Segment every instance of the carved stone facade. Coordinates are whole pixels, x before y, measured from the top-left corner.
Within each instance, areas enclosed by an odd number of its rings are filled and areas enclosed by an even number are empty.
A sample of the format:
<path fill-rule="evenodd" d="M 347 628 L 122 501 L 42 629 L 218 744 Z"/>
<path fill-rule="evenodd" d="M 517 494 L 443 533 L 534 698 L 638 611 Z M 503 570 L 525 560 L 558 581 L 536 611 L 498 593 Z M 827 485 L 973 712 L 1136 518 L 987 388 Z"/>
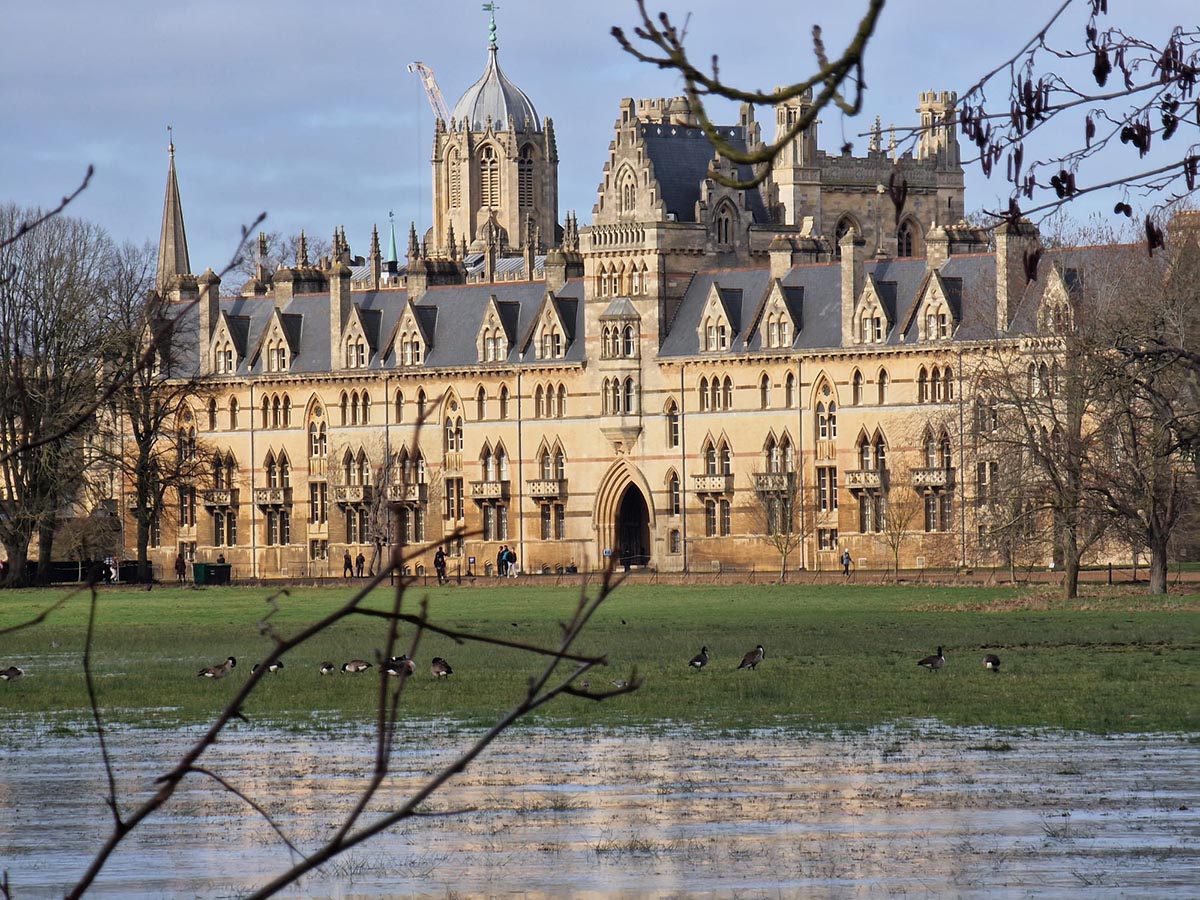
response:
<path fill-rule="evenodd" d="M 832 569 L 844 548 L 859 565 L 882 568 L 890 562 L 882 534 L 887 502 L 919 504 L 900 562 L 906 565 L 973 565 L 998 559 L 984 537 L 990 452 L 972 426 L 979 392 L 969 376 L 979 353 L 1037 331 L 1042 304 L 1069 302 L 1078 253 L 1046 253 L 1036 280 L 1026 285 L 1022 261 L 1038 240 L 1031 228 L 1000 229 L 993 253 L 984 235 L 962 223 L 962 174 L 946 94 L 922 94 L 919 111 L 935 125 L 912 157 L 884 150 L 879 130 L 865 158 L 822 153 L 814 130 L 796 139 L 761 190 L 734 191 L 708 177 L 713 154 L 684 99 L 622 101 L 590 226 L 559 225 L 553 128 L 500 72 L 493 45 L 485 74 L 435 132 L 433 237 L 410 236 L 408 258 L 386 269 L 376 234 L 368 258 L 355 257 L 341 234 L 333 259 L 257 274 L 238 297 L 220 297 L 216 276 L 176 274 L 171 291 L 199 333 L 192 365 L 212 374 L 213 396 L 185 414 L 213 459 L 214 482 L 200 486 L 203 512 L 180 525 L 170 497 L 164 506 L 156 562 L 167 565 L 180 548 L 208 560 L 223 554 L 241 577 L 340 575 L 342 551 L 371 553 L 371 517 L 385 509 L 386 542 L 403 548 L 413 569 L 431 565 L 436 547 L 447 546 L 452 566 L 484 575 L 503 543 L 515 548 L 523 571 L 592 570 L 615 558 L 665 571 L 711 571 L 717 567 L 776 569 L 780 559 L 769 539 L 785 495 L 795 486 L 803 538 L 791 566 Z M 748 110 L 722 133 L 747 147 L 759 143 L 759 127 Z M 879 192 L 890 183 L 908 185 L 897 225 L 892 198 Z M 779 128 L 806 101 L 781 106 Z"/>

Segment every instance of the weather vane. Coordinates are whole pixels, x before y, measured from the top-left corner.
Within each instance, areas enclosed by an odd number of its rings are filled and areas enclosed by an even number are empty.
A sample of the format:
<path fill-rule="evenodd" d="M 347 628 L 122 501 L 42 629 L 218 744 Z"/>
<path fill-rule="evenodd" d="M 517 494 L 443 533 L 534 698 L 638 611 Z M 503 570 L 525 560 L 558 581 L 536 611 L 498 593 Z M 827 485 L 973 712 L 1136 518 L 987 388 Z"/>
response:
<path fill-rule="evenodd" d="M 489 12 L 491 16 L 490 27 L 490 46 L 496 47 L 496 32 L 497 30 L 495 16 L 495 12 L 499 7 L 497 3 L 493 2 L 482 3 L 483 11 Z"/>
<path fill-rule="evenodd" d="M 167 127 L 169 138 L 169 151 L 173 154 L 174 150 L 173 141 L 173 128 L 169 123 Z"/>

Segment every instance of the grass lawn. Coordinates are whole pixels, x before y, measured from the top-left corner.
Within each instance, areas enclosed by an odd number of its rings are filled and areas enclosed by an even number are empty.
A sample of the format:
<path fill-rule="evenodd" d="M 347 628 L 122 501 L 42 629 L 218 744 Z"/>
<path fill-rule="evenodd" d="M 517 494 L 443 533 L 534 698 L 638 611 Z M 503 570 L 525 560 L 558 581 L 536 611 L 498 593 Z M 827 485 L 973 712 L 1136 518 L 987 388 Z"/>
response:
<path fill-rule="evenodd" d="M 1154 598 L 1088 585 L 1089 595 L 1068 603 L 1054 598 L 1053 589 L 737 585 L 670 587 L 630 584 L 619 589 L 589 626 L 581 650 L 607 654 L 610 666 L 587 675 L 594 689 L 636 671 L 645 681 L 639 692 L 601 704 L 565 697 L 538 716 L 542 724 L 619 726 L 677 721 L 725 729 L 762 727 L 859 728 L 903 719 L 936 719 L 949 724 L 1062 728 L 1096 732 L 1200 731 L 1200 594 Z M 204 721 L 217 711 L 270 645 L 257 629 L 272 589 L 238 588 L 102 590 L 93 658 L 100 699 L 110 720 L 153 726 Z M 286 656 L 283 672 L 265 678 L 245 709 L 248 718 L 307 727 L 369 721 L 377 700 L 378 668 L 359 676 L 317 674 L 322 661 L 372 660 L 385 639 L 383 622 L 360 617 L 346 622 Z M 540 662 L 520 652 L 425 635 L 416 654 L 420 664 L 402 699 L 406 717 L 477 722 L 492 720 L 518 697 Z M 0 684 L 0 717 L 47 714 L 78 722 L 87 712 L 81 661 L 87 618 L 87 596 L 80 594 L 38 626 L 0 636 L 0 668 L 21 665 L 27 677 Z M 550 644 L 577 601 L 577 589 L 506 583 L 495 587 L 416 588 L 406 598 L 409 612 L 427 595 L 432 615 L 443 623 L 528 642 Z M 292 589 L 271 621 L 289 635 L 345 600 L 346 588 Z M 0 591 L 0 628 L 30 619 L 63 591 Z M 223 681 L 197 678 L 197 671 L 235 655 L 239 666 Z M 735 669 L 743 653 L 762 643 L 767 657 L 756 671 Z M 436 683 L 427 669 L 433 655 L 448 658 L 456 674 Z M 943 645 L 947 665 L 933 674 L 915 663 Z M 686 663 L 705 644 L 712 659 L 705 672 L 692 671 Z M 985 652 L 1000 654 L 1003 669 L 995 675 L 981 665 Z M 381 590 L 372 605 L 387 604 L 391 594 Z"/>

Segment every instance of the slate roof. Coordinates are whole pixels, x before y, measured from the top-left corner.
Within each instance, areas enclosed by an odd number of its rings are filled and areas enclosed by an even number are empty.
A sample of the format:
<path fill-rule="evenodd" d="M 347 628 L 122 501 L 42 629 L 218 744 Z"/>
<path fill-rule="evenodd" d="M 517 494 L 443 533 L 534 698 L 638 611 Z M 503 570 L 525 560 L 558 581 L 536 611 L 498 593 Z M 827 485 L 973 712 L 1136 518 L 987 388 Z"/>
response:
<path fill-rule="evenodd" d="M 700 129 L 667 124 L 644 124 L 640 130 L 648 158 L 652 161 L 666 211 L 681 222 L 696 222 L 696 204 L 700 198 L 701 185 L 706 178 L 710 162 L 716 157 L 712 145 Z M 757 189 L 746 191 L 747 205 L 756 223 L 765 223 L 769 221 L 762 197 Z M 740 126 L 721 126 L 717 128 L 733 146 L 740 150 L 746 150 L 744 134 Z M 754 175 L 749 166 L 738 166 L 738 178 L 749 179 Z"/>

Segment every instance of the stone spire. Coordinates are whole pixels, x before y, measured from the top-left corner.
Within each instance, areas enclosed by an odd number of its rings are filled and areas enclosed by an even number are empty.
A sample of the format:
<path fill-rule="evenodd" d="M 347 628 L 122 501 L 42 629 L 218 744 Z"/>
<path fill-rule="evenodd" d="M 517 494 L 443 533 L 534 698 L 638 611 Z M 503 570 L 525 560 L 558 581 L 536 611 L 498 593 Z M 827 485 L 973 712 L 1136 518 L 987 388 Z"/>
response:
<path fill-rule="evenodd" d="M 382 256 L 377 226 L 373 225 L 370 248 L 369 257 L 371 276 L 371 285 L 372 289 L 379 289 L 382 270 Z"/>
<path fill-rule="evenodd" d="M 394 222 L 394 213 L 389 210 L 389 220 L 390 234 L 388 254 L 384 260 L 386 266 L 389 274 L 396 274 L 398 267 L 398 254 Z"/>
<path fill-rule="evenodd" d="M 160 294 L 166 294 L 177 276 L 190 274 L 191 269 L 187 246 L 183 215 L 176 174 L 173 139 L 169 143 L 169 166 L 157 263 L 156 286 Z"/>
<path fill-rule="evenodd" d="M 421 257 L 418 243 L 417 233 L 415 227 L 415 222 L 410 222 L 410 232 L 407 255 L 410 262 Z"/>
<path fill-rule="evenodd" d="M 303 228 L 300 233 L 296 259 L 296 263 L 297 267 L 309 267 L 310 263 L 308 255 L 307 240 Z"/>

